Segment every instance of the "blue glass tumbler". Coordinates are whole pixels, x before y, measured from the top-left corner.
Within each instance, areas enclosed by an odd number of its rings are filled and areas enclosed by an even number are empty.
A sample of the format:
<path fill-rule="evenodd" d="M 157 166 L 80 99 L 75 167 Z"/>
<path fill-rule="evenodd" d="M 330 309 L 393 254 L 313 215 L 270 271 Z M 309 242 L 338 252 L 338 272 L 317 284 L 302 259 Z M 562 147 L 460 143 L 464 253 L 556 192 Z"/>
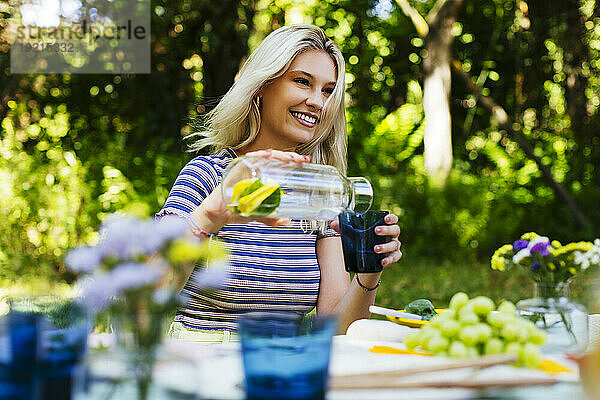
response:
<path fill-rule="evenodd" d="M 90 326 L 89 318 L 76 302 L 51 296 L 24 296 L 8 300 L 10 310 L 8 314 L 0 318 L 0 400 L 32 399 L 41 400 L 67 400 L 71 399 L 72 372 L 84 353 Z"/>
<path fill-rule="evenodd" d="M 90 329 L 88 321 L 84 320 L 65 328 L 60 329 L 53 325 L 48 320 L 44 320 L 42 326 L 42 356 L 39 362 L 40 375 L 42 379 L 42 389 L 43 395 L 42 400 L 67 400 L 71 398 L 73 372 L 76 366 L 81 360 L 86 348 L 87 336 Z"/>
<path fill-rule="evenodd" d="M 330 317 L 316 317 L 309 323 L 301 322 L 301 316 L 291 312 L 251 312 L 240 317 L 239 324 L 245 379 L 246 399 L 251 400 L 276 399 L 283 400 L 303 400 L 324 399 L 327 385 L 328 370 L 332 338 L 336 331 L 337 321 Z"/>
<path fill-rule="evenodd" d="M 36 366 L 38 358 L 40 342 L 39 315 L 17 312 L 10 312 L 0 318 L 0 400 L 37 400 L 40 396 L 40 389 Z"/>
<path fill-rule="evenodd" d="M 357 273 L 370 273 L 381 272 L 383 268 L 381 262 L 386 256 L 386 254 L 379 254 L 374 252 L 375 245 L 384 244 L 391 239 L 387 236 L 380 236 L 375 234 L 374 228 L 385 224 L 384 218 L 390 212 L 371 210 L 364 213 L 344 212 L 339 215 L 340 230 L 344 257 L 345 267 L 348 272 Z"/>

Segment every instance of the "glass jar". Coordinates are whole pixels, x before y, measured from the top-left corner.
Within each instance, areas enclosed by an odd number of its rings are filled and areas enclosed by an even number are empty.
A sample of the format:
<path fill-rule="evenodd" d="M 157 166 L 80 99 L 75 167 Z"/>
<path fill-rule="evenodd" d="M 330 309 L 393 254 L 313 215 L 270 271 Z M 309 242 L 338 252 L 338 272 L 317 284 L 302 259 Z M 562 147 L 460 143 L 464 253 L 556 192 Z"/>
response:
<path fill-rule="evenodd" d="M 521 316 L 534 322 L 536 326 L 547 333 L 547 339 L 542 348 L 542 352 L 571 352 L 576 353 L 586 349 L 588 341 L 588 312 L 584 306 L 569 299 L 569 286 L 568 282 L 553 283 L 535 282 L 535 297 L 517 302 L 517 313 Z"/>
<path fill-rule="evenodd" d="M 263 158 L 243 156 L 233 160 L 225 172 L 222 184 L 222 193 L 225 204 L 231 204 L 235 185 L 242 180 L 253 179 L 259 179 L 262 184 L 273 183 L 278 185 L 282 190 L 279 206 L 268 216 L 275 218 L 286 218 L 306 220 L 331 220 L 344 211 L 365 212 L 370 208 L 373 196 L 373 190 L 369 181 L 363 177 L 348 178 L 344 176 L 333 166 L 308 163 L 295 163 Z"/>
<path fill-rule="evenodd" d="M 160 346 L 156 348 L 123 349 L 119 347 L 112 349 L 91 349 L 86 355 L 84 361 L 74 373 L 73 400 L 93 400 L 97 399 L 110 400 L 130 399 L 135 400 L 160 400 L 167 399 L 196 400 L 199 389 L 197 382 L 198 369 L 195 361 L 180 354 L 174 354 L 164 347 Z"/>

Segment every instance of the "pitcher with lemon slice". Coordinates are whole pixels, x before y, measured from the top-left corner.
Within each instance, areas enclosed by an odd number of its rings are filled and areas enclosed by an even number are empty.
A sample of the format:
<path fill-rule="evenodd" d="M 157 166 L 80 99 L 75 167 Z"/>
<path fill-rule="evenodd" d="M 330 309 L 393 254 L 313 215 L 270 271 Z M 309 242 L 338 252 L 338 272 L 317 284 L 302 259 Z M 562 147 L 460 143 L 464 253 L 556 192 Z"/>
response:
<path fill-rule="evenodd" d="M 222 185 L 222 193 L 224 201 L 233 213 L 244 216 L 266 216 L 276 218 L 285 218 L 309 220 L 331 220 L 344 211 L 365 212 L 371 207 L 373 191 L 369 181 L 364 177 L 346 178 L 335 167 L 318 164 L 284 162 L 279 160 L 244 156 L 233 161 L 225 172 Z"/>

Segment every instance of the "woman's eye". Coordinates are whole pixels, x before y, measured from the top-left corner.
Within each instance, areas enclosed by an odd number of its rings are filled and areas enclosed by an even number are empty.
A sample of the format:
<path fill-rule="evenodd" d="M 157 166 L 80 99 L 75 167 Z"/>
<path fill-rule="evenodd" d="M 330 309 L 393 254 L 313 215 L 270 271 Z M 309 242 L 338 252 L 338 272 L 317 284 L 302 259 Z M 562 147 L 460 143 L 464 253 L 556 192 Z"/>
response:
<path fill-rule="evenodd" d="M 334 88 L 326 88 L 322 90 L 329 95 L 330 95 L 334 92 Z"/>
<path fill-rule="evenodd" d="M 309 86 L 309 81 L 307 79 L 303 78 L 298 78 L 294 79 L 294 81 L 303 85 Z"/>

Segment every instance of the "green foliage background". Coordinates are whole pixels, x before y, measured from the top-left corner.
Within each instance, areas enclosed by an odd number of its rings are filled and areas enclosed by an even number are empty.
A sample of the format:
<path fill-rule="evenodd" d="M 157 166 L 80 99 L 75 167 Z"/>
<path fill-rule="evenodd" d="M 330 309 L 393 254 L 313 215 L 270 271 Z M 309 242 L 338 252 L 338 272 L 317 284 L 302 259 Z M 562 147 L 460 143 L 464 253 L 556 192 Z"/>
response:
<path fill-rule="evenodd" d="M 241 63 L 266 35 L 283 24 L 303 22 L 320 26 L 339 43 L 346 58 L 349 144 L 349 175 L 365 175 L 375 184 L 376 206 L 399 214 L 405 259 L 386 274 L 386 287 L 379 295 L 381 302 L 390 306 L 428 295 L 445 302 L 452 292 L 468 286 L 498 296 L 518 297 L 529 293 L 529 287 L 518 274 L 500 277 L 489 272 L 488 261 L 494 249 L 531 229 L 563 241 L 600 237 L 600 181 L 597 170 L 600 163 L 600 14 L 595 0 L 576 0 L 548 3 L 541 0 L 466 0 L 454 26 L 452 55 L 494 101 L 501 105 L 534 147 L 535 153 L 551 168 L 554 179 L 566 187 L 592 224 L 582 228 L 543 178 L 537 166 L 498 125 L 459 79 L 453 78 L 451 103 L 454 162 L 446 187 L 430 186 L 423 165 L 422 60 L 427 51 L 407 16 L 390 0 L 299 1 L 233 0 L 152 0 L 152 74 L 144 75 L 10 75 L 9 44 L 0 40 L 0 194 L 0 280 L 6 285 L 25 280 L 71 281 L 72 277 L 64 270 L 63 257 L 70 247 L 96 241 L 96 230 L 106 214 L 120 210 L 148 217 L 160 209 L 179 170 L 193 155 L 185 152 L 184 136 L 193 131 L 192 120 L 212 105 L 230 86 Z M 424 16 L 436 1 L 410 1 Z M 3 5 L 1 27 L 6 30 L 11 9 Z"/>

